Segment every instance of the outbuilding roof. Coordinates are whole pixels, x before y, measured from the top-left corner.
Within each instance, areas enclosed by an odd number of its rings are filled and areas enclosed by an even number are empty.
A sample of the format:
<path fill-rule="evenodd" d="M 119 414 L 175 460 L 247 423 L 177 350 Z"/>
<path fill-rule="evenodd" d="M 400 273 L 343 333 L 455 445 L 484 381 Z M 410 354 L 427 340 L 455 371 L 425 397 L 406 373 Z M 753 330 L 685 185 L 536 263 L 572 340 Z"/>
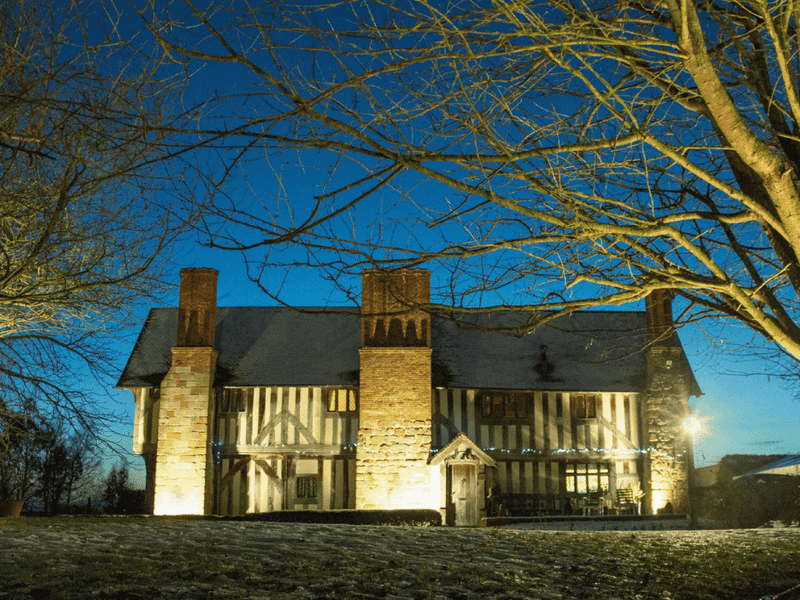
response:
<path fill-rule="evenodd" d="M 604 392 L 636 392 L 644 389 L 646 379 L 645 350 L 647 343 L 647 325 L 644 311 L 585 311 L 562 317 L 525 334 L 500 333 L 498 329 L 509 330 L 522 323 L 527 315 L 509 310 L 432 318 L 433 384 L 437 387 Z M 219 353 L 215 386 L 350 386 L 358 384 L 360 325 L 358 309 L 287 308 L 281 307 L 218 307 L 215 346 Z M 158 386 L 171 365 L 170 349 L 176 342 L 178 309 L 174 308 L 152 308 L 117 386 L 123 388 Z M 686 362 L 690 394 L 700 394 L 696 382 Z"/>
<path fill-rule="evenodd" d="M 773 462 L 767 464 L 758 469 L 733 478 L 738 479 L 744 477 L 770 475 L 783 475 L 800 476 L 800 456 L 799 454 L 785 456 Z"/>

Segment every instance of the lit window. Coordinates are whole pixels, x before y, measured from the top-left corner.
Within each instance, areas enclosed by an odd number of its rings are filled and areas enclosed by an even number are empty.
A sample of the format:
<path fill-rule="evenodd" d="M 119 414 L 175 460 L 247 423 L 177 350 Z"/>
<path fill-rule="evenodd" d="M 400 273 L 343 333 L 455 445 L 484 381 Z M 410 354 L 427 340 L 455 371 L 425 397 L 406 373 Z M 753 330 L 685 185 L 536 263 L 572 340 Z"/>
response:
<path fill-rule="evenodd" d="M 301 476 L 296 478 L 297 486 L 297 491 L 296 498 L 309 500 L 317 498 L 317 476 Z"/>
<path fill-rule="evenodd" d="M 345 389 L 329 389 L 325 390 L 326 394 L 327 411 L 331 412 L 353 412 L 357 410 L 358 389 L 354 388 L 347 388 Z"/>
<path fill-rule="evenodd" d="M 483 418 L 494 419 L 515 419 L 526 418 L 528 414 L 529 399 L 532 394 L 523 392 L 495 391 L 487 391 L 481 393 L 481 410 Z"/>
<path fill-rule="evenodd" d="M 600 491 L 607 491 L 609 484 L 609 466 L 605 463 L 594 463 L 590 464 L 574 463 L 568 463 L 566 466 L 566 489 L 568 493 L 584 493 Z"/>

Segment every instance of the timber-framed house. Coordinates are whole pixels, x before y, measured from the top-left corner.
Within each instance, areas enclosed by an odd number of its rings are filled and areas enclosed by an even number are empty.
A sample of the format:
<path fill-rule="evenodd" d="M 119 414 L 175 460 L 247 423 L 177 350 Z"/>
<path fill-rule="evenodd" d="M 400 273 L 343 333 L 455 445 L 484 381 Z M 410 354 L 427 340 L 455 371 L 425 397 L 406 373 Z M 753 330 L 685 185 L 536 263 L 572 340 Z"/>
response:
<path fill-rule="evenodd" d="M 508 309 L 438 316 L 429 315 L 429 272 L 419 269 L 363 272 L 361 307 L 352 309 L 216 306 L 217 272 L 211 269 L 183 269 L 179 307 L 151 309 L 117 387 L 131 390 L 136 401 L 133 449 L 145 459 L 147 500 L 155 514 L 239 514 L 285 510 L 428 508 L 440 510 L 449 525 L 472 525 L 497 510 L 518 514 L 545 514 L 597 510 L 639 510 L 649 514 L 670 505 L 678 511 L 686 505 L 691 442 L 679 425 L 688 412 L 688 397 L 701 393 L 672 326 L 670 299 L 663 293 L 650 294 L 644 311 L 580 311 L 520 334 L 528 314 Z"/>

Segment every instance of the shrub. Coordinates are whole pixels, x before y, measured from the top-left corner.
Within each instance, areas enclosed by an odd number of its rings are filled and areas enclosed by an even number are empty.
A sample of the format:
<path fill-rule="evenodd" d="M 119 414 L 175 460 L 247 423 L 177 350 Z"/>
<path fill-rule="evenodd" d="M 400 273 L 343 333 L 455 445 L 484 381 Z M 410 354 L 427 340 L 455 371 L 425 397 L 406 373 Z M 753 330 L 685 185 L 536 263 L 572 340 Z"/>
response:
<path fill-rule="evenodd" d="M 234 517 L 226 517 L 226 519 L 254 521 L 308 523 L 335 524 L 366 525 L 421 526 L 441 526 L 442 522 L 441 514 L 437 510 L 427 509 L 399 509 L 395 510 L 344 510 L 322 511 L 309 510 L 293 511 L 280 511 L 251 514 Z"/>

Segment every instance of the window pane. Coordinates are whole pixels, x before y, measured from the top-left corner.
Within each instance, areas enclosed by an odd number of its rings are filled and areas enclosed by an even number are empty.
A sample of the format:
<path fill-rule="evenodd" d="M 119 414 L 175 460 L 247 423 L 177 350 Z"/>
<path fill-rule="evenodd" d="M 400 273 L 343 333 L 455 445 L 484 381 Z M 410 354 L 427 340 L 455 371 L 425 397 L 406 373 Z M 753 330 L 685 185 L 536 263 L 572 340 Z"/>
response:
<path fill-rule="evenodd" d="M 482 394 L 482 416 L 487 418 L 491 417 L 491 405 L 492 401 L 491 396 L 487 394 Z"/>
<path fill-rule="evenodd" d="M 516 414 L 516 409 L 514 395 L 510 393 L 504 396 L 504 407 L 503 411 L 502 416 L 506 418 L 513 418 Z"/>
<path fill-rule="evenodd" d="M 297 477 L 297 498 L 316 498 L 316 477 L 312 476 Z"/>
<path fill-rule="evenodd" d="M 527 394 L 516 394 L 516 416 L 519 418 L 523 418 L 527 417 Z"/>
<path fill-rule="evenodd" d="M 587 418 L 596 418 L 596 396 L 588 396 L 586 402 L 586 414 Z"/>
<path fill-rule="evenodd" d="M 503 396 L 498 394 L 493 396 L 492 413 L 492 417 L 502 417 L 504 413 L 503 402 Z"/>

